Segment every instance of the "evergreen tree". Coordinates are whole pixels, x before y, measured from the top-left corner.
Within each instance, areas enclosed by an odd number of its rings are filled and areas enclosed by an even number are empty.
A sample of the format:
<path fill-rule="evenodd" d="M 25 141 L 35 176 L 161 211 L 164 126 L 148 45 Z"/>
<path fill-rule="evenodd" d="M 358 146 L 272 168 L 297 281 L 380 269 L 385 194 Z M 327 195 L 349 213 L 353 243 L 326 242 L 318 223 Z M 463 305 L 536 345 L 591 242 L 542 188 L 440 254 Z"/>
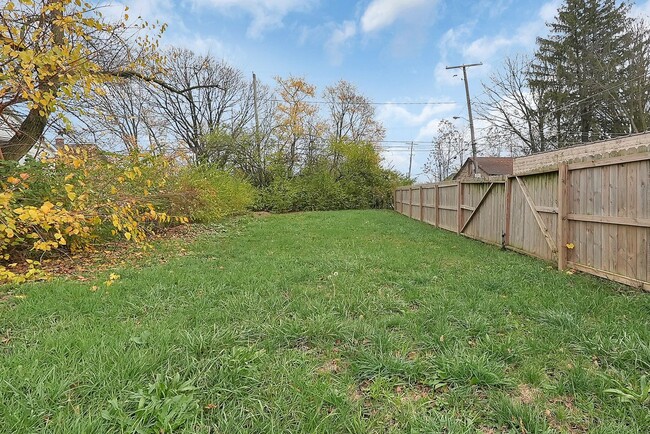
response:
<path fill-rule="evenodd" d="M 622 110 L 621 97 L 628 93 L 631 85 L 629 68 L 635 59 L 632 34 L 630 30 L 631 20 L 628 16 L 629 6 L 624 2 L 617 5 L 615 0 L 565 0 L 553 22 L 547 24 L 551 34 L 546 38 L 538 38 L 538 47 L 532 67 L 531 89 L 543 89 L 553 113 L 556 147 L 566 146 L 573 141 L 586 142 L 605 138 L 632 131 L 630 116 Z"/>

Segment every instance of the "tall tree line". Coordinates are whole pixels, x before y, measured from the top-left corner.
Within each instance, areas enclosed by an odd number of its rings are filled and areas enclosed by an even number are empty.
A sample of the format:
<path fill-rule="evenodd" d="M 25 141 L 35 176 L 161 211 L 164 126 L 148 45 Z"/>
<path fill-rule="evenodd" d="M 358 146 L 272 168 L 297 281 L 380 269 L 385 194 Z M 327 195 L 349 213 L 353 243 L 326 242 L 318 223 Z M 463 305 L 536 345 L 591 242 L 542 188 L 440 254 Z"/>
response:
<path fill-rule="evenodd" d="M 81 110 L 74 112 L 78 120 L 68 132 L 70 139 L 95 143 L 105 149 L 134 151 L 147 149 L 159 153 L 184 153 L 184 157 L 192 164 L 208 164 L 217 168 L 237 171 L 244 174 L 255 186 L 264 187 L 275 176 L 292 177 L 327 158 L 335 166 L 341 157 L 333 143 L 376 144 L 384 138 L 384 128 L 376 118 L 375 107 L 353 84 L 343 80 L 325 88 L 320 96 L 314 86 L 301 77 L 276 78 L 272 84 L 255 83 L 236 68 L 209 55 L 199 55 L 187 49 L 171 48 L 163 52 L 158 79 L 173 88 L 169 89 L 144 80 L 114 80 L 103 84 L 102 91 L 83 101 Z"/>

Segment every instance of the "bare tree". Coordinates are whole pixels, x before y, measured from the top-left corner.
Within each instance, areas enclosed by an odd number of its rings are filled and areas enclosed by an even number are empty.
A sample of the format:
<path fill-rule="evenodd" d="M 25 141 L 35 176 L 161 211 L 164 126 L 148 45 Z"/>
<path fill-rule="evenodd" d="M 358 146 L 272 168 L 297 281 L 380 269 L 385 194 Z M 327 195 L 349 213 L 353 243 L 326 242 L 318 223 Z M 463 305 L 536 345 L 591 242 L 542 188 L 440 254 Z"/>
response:
<path fill-rule="evenodd" d="M 433 147 L 423 168 L 423 172 L 426 173 L 431 181 L 443 181 L 451 175 L 453 169 L 461 165 L 466 148 L 466 144 L 462 133 L 456 128 L 454 124 L 447 120 L 442 120 L 439 124 L 437 133 L 433 140 Z"/>
<path fill-rule="evenodd" d="M 531 153 L 544 151 L 553 147 L 553 143 L 548 138 L 549 131 L 553 126 L 553 114 L 546 102 L 548 88 L 531 88 L 529 73 L 530 63 L 528 59 L 521 57 L 514 58 L 506 58 L 503 69 L 492 76 L 489 83 L 484 84 L 484 96 L 477 104 L 478 117 L 488 122 L 494 130 L 500 130 L 500 136 L 510 136 L 521 142 L 520 147 L 524 153 Z"/>
<path fill-rule="evenodd" d="M 206 137 L 217 132 L 224 133 L 231 137 L 235 137 L 242 132 L 244 126 L 252 120 L 253 116 L 252 92 L 250 84 L 243 77 L 242 73 L 224 62 L 218 62 L 209 55 L 202 56 L 186 49 L 172 48 L 166 53 L 163 80 L 175 89 L 185 89 L 181 93 L 159 86 L 150 86 L 153 105 L 158 114 L 166 119 L 168 129 L 177 140 L 187 146 L 198 163 L 209 162 L 224 167 L 228 161 L 230 154 L 229 146 L 222 146 L 223 142 L 207 141 Z"/>
<path fill-rule="evenodd" d="M 329 135 L 334 141 L 345 140 L 356 142 L 366 142 L 375 143 L 385 139 L 385 130 L 382 124 L 375 119 L 375 108 L 366 97 L 360 94 L 354 85 L 344 80 L 341 80 L 333 86 L 326 87 L 323 96 L 326 102 L 329 113 L 328 121 L 329 125 Z"/>
<path fill-rule="evenodd" d="M 165 129 L 166 121 L 153 109 L 151 93 L 146 89 L 144 82 L 124 79 L 118 79 L 104 84 L 101 92 L 95 93 L 92 97 L 80 102 L 80 108 L 76 112 L 81 113 L 74 129 L 74 136 L 93 143 L 105 149 L 133 151 L 138 151 L 145 148 L 151 152 L 162 153 L 166 152 L 169 146 L 168 135 Z"/>

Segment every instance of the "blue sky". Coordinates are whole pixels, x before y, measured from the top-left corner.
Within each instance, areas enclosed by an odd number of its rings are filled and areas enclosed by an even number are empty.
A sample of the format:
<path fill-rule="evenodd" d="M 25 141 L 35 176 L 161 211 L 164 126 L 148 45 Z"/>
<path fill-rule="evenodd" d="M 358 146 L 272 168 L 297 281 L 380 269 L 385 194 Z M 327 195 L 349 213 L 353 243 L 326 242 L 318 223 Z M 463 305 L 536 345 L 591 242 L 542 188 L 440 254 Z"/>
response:
<path fill-rule="evenodd" d="M 273 77 L 301 76 L 321 90 L 341 79 L 354 83 L 365 96 L 377 103 L 377 113 L 387 130 L 384 157 L 387 165 L 404 172 L 408 170 L 409 153 L 405 142 L 416 141 L 412 173 L 420 173 L 439 121 L 467 115 L 463 82 L 455 71 L 447 71 L 444 66 L 481 62 L 485 65 L 469 69 L 470 92 L 474 98 L 480 96 L 483 82 L 499 68 L 504 57 L 517 53 L 532 53 L 536 38 L 546 32 L 545 22 L 553 19 L 561 0 L 538 1 L 532 0 L 366 0 L 123 0 L 121 4 L 129 6 L 131 16 L 140 15 L 146 20 L 167 22 L 169 26 L 162 42 L 185 47 L 223 59 L 247 73 L 255 73 L 262 82 L 273 85 Z M 650 0 L 639 0 L 634 15 L 650 16 Z M 454 120 L 460 129 L 467 129 L 465 119 Z M 477 138 L 480 143 L 481 132 L 478 124 Z"/>

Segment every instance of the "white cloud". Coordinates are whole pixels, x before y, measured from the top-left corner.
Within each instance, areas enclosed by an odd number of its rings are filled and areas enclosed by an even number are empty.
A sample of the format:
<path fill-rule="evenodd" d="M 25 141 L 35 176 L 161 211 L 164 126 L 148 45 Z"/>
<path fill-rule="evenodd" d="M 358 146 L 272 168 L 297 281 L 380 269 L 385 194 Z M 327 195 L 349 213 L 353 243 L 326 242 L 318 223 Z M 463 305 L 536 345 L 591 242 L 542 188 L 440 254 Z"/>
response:
<path fill-rule="evenodd" d="M 313 4 L 315 0 L 194 0 L 194 5 L 212 7 L 224 13 L 236 11 L 243 11 L 252 16 L 252 21 L 247 32 L 250 37 L 259 37 L 266 30 L 283 26 L 283 19 L 290 13 L 304 11 L 310 8 Z"/>
<path fill-rule="evenodd" d="M 197 34 L 185 34 L 183 35 L 175 36 L 172 41 L 166 41 L 175 47 L 186 48 L 196 53 L 204 55 L 209 54 L 215 58 L 218 59 L 224 58 L 230 61 L 237 58 L 238 50 L 228 47 L 221 41 L 211 37 L 207 37 Z"/>
<path fill-rule="evenodd" d="M 363 31 L 367 33 L 380 30 L 391 25 L 398 20 L 406 16 L 411 16 L 418 15 L 422 12 L 429 11 L 437 2 L 433 0 L 373 0 L 368 6 L 364 12 L 361 19 L 361 27 Z"/>
<path fill-rule="evenodd" d="M 409 159 L 409 154 L 406 152 L 394 150 L 387 149 L 382 151 L 382 155 L 384 158 L 387 166 L 392 169 L 405 173 L 408 171 Z"/>
<path fill-rule="evenodd" d="M 463 51 L 466 59 L 487 59 L 491 57 L 502 49 L 511 46 L 517 41 L 512 38 L 508 38 L 501 36 L 497 36 L 495 37 L 482 37 L 473 41 Z"/>
<path fill-rule="evenodd" d="M 341 64 L 343 55 L 342 50 L 357 33 L 357 26 L 355 22 L 351 21 L 344 21 L 342 24 L 335 26 L 329 38 L 325 43 L 325 48 L 329 55 L 331 60 L 335 64 Z"/>
<path fill-rule="evenodd" d="M 539 17 L 545 22 L 550 22 L 554 20 L 557 14 L 558 10 L 562 3 L 560 0 L 551 0 L 542 6 L 539 11 Z"/>
<path fill-rule="evenodd" d="M 378 113 L 378 118 L 385 123 L 397 123 L 411 127 L 420 127 L 441 114 L 451 112 L 457 109 L 456 103 L 448 104 L 434 104 L 430 103 L 425 105 L 419 113 L 413 113 L 406 109 L 405 106 L 388 104 L 381 107 Z"/>
<path fill-rule="evenodd" d="M 434 72 L 437 83 L 450 86 L 462 84 L 457 70 L 450 71 L 445 69 L 449 58 L 452 53 L 462 53 L 462 59 L 454 61 L 458 63 L 468 63 L 481 62 L 485 65 L 472 73 L 473 77 L 479 79 L 488 75 L 491 70 L 490 63 L 499 63 L 498 57 L 510 50 L 524 51 L 531 52 L 535 49 L 537 37 L 546 33 L 545 22 L 553 20 L 560 4 L 560 0 L 553 0 L 542 5 L 533 19 L 520 25 L 513 33 L 500 32 L 495 35 L 486 35 L 472 40 L 468 37 L 481 27 L 474 22 L 469 22 L 455 28 L 449 29 L 442 38 L 440 44 L 441 59 L 435 67 Z"/>
<path fill-rule="evenodd" d="M 161 23 L 173 23 L 177 26 L 178 17 L 174 10 L 174 3 L 170 0 L 159 0 L 154 2 L 147 0 L 133 0 L 131 1 L 124 1 L 111 3 L 101 8 L 102 14 L 110 19 L 124 19 L 125 14 L 129 16 L 129 20 L 132 21 L 138 17 L 153 24 L 157 21 Z"/>
<path fill-rule="evenodd" d="M 463 51 L 467 59 L 483 59 L 488 60 L 501 51 L 514 47 L 526 50 L 531 50 L 535 48 L 537 37 L 546 33 L 546 23 L 554 20 L 558 8 L 561 4 L 559 0 L 553 0 L 544 4 L 539 10 L 536 19 L 524 23 L 511 35 L 500 34 L 495 36 L 488 36 L 482 37 L 473 41 L 468 45 L 464 47 Z"/>

